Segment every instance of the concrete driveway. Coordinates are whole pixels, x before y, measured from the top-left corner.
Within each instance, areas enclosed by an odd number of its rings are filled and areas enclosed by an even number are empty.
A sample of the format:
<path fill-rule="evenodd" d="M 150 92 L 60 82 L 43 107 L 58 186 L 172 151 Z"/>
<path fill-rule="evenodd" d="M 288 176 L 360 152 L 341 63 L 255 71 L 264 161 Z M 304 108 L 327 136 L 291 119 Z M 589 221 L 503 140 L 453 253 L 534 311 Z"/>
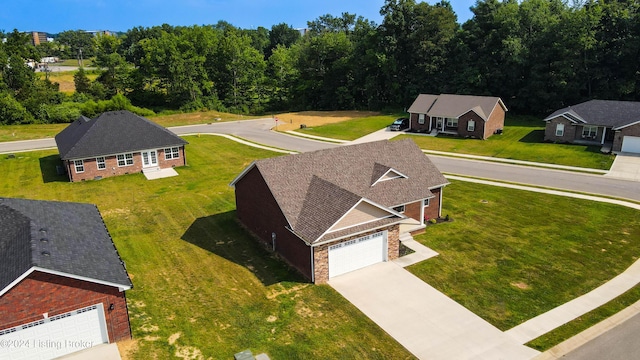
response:
<path fill-rule="evenodd" d="M 384 262 L 330 279 L 329 284 L 354 305 L 418 358 L 434 360 L 470 359 L 507 360 L 530 359 L 536 356 L 539 352 L 518 343 L 512 338 L 413 275 L 394 262 Z"/>
<path fill-rule="evenodd" d="M 613 163 L 609 172 L 605 176 L 634 181 L 640 181 L 640 154 L 630 153 L 619 153 L 616 157 Z"/>

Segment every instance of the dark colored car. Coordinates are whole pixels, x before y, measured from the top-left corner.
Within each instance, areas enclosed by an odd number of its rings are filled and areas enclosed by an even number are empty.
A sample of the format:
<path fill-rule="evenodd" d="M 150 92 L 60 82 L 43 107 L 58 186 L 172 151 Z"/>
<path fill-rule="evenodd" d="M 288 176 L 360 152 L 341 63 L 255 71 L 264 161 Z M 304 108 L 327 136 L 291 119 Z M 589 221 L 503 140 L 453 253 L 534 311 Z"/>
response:
<path fill-rule="evenodd" d="M 389 129 L 392 131 L 400 131 L 405 130 L 409 128 L 409 119 L 407 118 L 398 118 L 390 125 Z"/>

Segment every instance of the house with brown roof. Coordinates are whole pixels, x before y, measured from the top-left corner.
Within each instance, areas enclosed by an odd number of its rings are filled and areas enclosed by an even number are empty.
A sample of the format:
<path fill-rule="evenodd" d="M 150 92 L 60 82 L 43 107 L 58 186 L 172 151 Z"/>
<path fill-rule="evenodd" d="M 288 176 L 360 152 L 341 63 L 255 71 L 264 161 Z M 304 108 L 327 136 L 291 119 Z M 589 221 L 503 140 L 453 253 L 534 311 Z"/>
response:
<path fill-rule="evenodd" d="M 640 102 L 603 100 L 592 100 L 564 108 L 556 111 L 544 119 L 546 123 L 544 141 L 602 146 L 603 151 L 640 153 Z"/>
<path fill-rule="evenodd" d="M 93 119 L 82 116 L 55 136 L 55 140 L 66 171 L 71 182 L 98 179 L 113 176 L 143 172 L 147 173 L 186 165 L 186 161 L 184 148 L 187 142 L 170 131 L 151 121 L 128 111 L 124 110 L 106 112 Z"/>
<path fill-rule="evenodd" d="M 424 231 L 426 220 L 440 217 L 443 189 L 449 182 L 411 139 L 398 141 L 381 141 L 338 147 L 306 153 L 278 157 L 254 161 L 229 184 L 235 187 L 238 220 L 263 243 L 314 283 L 325 283 L 331 278 L 375 263 L 392 260 L 399 256 L 400 232 L 406 224 L 408 231 Z"/>
<path fill-rule="evenodd" d="M 481 139 L 486 139 L 495 133 L 501 133 L 504 127 L 505 114 L 508 110 L 502 100 L 498 97 L 464 95 L 446 94 L 437 95 L 427 94 L 420 94 L 408 110 L 410 117 L 410 126 L 409 131 L 430 133 L 435 135 L 439 133 Z"/>

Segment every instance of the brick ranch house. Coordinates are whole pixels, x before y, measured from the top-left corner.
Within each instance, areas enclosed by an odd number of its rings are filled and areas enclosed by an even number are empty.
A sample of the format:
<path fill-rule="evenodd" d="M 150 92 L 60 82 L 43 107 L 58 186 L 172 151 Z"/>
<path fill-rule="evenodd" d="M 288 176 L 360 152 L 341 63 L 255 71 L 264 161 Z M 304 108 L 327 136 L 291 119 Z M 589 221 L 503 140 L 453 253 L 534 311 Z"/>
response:
<path fill-rule="evenodd" d="M 314 283 L 325 283 L 332 277 L 376 263 L 396 259 L 399 255 L 400 224 L 412 226 L 410 231 L 424 231 L 426 219 L 440 217 L 443 188 L 449 183 L 440 172 L 411 139 L 397 141 L 383 141 L 338 147 L 312 152 L 254 161 L 230 183 L 235 189 L 237 215 L 241 223 L 267 246 Z"/>
<path fill-rule="evenodd" d="M 601 145 L 603 152 L 621 152 L 640 153 L 640 102 L 603 100 L 591 100 L 576 105 L 567 107 L 556 111 L 543 120 L 546 121 L 544 141 L 589 145 Z"/>
<path fill-rule="evenodd" d="M 0 198 L 0 343 L 20 345 L 0 347 L 0 359 L 51 359 L 89 347 L 131 338 L 131 333 L 125 291 L 132 288 L 132 283 L 96 206 L 91 204 Z"/>
<path fill-rule="evenodd" d="M 439 133 L 481 139 L 486 139 L 496 133 L 501 133 L 504 127 L 505 114 L 508 110 L 502 100 L 498 97 L 464 95 L 444 94 L 439 95 L 425 94 L 420 94 L 413 103 L 408 110 L 410 117 L 410 131 L 417 132 L 427 132 L 435 135 Z"/>
<path fill-rule="evenodd" d="M 54 137 L 65 168 L 71 182 L 98 179 L 113 176 L 150 171 L 187 165 L 184 149 L 187 142 L 171 132 L 147 119 L 127 111 L 104 112 L 93 120 L 82 116 Z"/>

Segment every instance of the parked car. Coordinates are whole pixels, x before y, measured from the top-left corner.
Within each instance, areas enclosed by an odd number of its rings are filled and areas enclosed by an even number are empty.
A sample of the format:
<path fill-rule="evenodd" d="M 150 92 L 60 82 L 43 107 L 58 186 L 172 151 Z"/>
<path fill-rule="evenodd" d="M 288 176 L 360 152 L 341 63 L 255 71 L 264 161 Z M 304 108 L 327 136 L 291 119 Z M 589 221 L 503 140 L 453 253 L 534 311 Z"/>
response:
<path fill-rule="evenodd" d="M 389 129 L 392 131 L 400 131 L 405 130 L 409 128 L 409 119 L 407 118 L 398 118 L 390 125 Z"/>

